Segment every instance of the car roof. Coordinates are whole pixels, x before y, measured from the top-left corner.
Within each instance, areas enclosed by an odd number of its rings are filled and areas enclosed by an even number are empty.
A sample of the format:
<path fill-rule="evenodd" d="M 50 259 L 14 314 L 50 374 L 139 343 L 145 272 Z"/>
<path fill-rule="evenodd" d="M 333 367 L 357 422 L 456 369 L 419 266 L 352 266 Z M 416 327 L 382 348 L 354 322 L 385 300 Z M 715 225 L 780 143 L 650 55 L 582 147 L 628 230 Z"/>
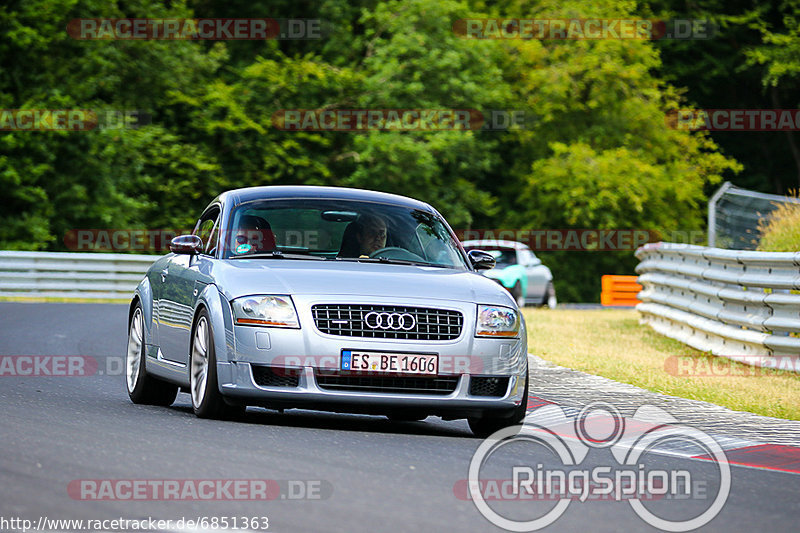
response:
<path fill-rule="evenodd" d="M 514 241 L 500 240 L 470 240 L 461 242 L 463 247 L 479 247 L 483 246 L 487 247 L 510 248 L 518 250 L 526 249 L 530 248 L 526 244 Z"/>
<path fill-rule="evenodd" d="M 402 196 L 388 193 L 354 188 L 299 185 L 297 186 L 265 186 L 242 188 L 227 191 L 219 195 L 216 201 L 221 201 L 235 205 L 253 200 L 264 199 L 312 198 L 317 199 L 341 199 L 377 202 L 407 207 L 430 212 L 436 212 L 434 208 L 425 202 Z"/>

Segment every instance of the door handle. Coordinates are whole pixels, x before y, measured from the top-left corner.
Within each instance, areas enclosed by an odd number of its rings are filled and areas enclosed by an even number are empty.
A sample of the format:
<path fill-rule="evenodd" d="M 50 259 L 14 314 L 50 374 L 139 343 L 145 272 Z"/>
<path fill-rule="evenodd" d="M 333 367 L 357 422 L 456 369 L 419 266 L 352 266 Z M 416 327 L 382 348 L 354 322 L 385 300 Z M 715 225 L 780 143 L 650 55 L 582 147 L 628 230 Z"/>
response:
<path fill-rule="evenodd" d="M 166 281 L 166 277 L 168 274 L 168 268 L 166 268 L 161 271 L 161 281 L 164 282 Z"/>

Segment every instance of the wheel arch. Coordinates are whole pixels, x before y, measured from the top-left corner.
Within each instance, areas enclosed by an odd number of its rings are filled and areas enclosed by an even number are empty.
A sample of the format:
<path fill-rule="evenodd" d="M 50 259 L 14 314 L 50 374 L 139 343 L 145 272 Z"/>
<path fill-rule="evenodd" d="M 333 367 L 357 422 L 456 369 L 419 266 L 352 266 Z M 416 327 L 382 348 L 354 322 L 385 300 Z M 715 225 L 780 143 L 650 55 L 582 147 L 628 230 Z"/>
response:
<path fill-rule="evenodd" d="M 130 328 L 133 315 L 135 309 L 137 304 L 140 303 L 141 299 L 138 293 L 135 293 L 129 305 L 128 316 L 128 328 Z"/>
<path fill-rule="evenodd" d="M 232 321 L 229 311 L 225 313 L 225 308 L 229 306 L 215 284 L 208 284 L 199 295 L 196 303 L 192 321 L 189 349 L 189 360 L 191 360 L 192 344 L 199 315 L 205 308 L 213 335 L 215 355 L 218 362 L 229 362 L 229 354 L 233 349 L 232 341 L 233 337 Z"/>
<path fill-rule="evenodd" d="M 132 317 L 137 303 L 139 303 L 142 309 L 145 337 L 142 342 L 147 345 L 157 345 L 153 338 L 153 331 L 154 319 L 152 294 L 149 279 L 145 277 L 139 284 L 136 289 L 129 305 L 127 325 L 130 330 Z"/>

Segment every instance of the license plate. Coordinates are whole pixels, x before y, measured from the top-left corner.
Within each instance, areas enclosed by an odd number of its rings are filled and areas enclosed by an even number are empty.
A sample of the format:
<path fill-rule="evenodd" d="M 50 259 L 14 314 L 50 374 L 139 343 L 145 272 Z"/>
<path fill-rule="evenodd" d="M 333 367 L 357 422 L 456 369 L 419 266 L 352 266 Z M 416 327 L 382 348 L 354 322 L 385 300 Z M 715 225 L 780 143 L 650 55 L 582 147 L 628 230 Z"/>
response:
<path fill-rule="evenodd" d="M 438 354 L 405 354 L 347 350 L 343 350 L 341 360 L 341 370 L 354 372 L 373 373 L 415 374 L 434 375 L 438 374 Z"/>

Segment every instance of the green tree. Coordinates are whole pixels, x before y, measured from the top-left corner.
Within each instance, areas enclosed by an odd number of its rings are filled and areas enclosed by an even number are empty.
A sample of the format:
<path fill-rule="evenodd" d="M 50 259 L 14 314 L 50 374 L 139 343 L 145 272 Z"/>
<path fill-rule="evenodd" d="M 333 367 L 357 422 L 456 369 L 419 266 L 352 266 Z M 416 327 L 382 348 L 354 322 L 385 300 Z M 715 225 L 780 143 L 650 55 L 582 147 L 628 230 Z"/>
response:
<path fill-rule="evenodd" d="M 152 115 L 152 124 L 138 128 L 84 132 L 6 132 L 0 135 L 0 248 L 63 249 L 63 232 L 75 228 L 138 227 L 174 229 L 189 226 L 206 203 L 222 189 L 271 184 L 321 184 L 368 188 L 414 196 L 436 205 L 456 228 L 564 229 L 568 228 L 693 229 L 701 227 L 705 194 L 723 175 L 740 169 L 707 135 L 671 130 L 664 123 L 664 111 L 688 104 L 667 77 L 661 44 L 636 41 L 510 41 L 465 39 L 452 30 L 456 19 L 504 16 L 555 18 L 578 17 L 635 17 L 641 9 L 631 0 L 508 2 L 362 0 L 354 1 L 227 0 L 102 2 L 98 0 L 33 0 L 0 6 L 1 40 L 0 102 L 3 108 L 141 109 Z M 65 35 L 67 21 L 83 17 L 195 17 L 325 18 L 324 39 L 251 41 L 78 41 Z M 276 112 L 289 109 L 351 109 L 521 110 L 530 119 L 522 130 L 321 132 L 280 130 L 271 121 Z M 560 253 L 542 256 L 555 272 L 562 300 L 596 300 L 601 273 L 629 273 L 636 262 L 631 253 Z M 754 70 L 763 56 L 751 56 Z"/>

